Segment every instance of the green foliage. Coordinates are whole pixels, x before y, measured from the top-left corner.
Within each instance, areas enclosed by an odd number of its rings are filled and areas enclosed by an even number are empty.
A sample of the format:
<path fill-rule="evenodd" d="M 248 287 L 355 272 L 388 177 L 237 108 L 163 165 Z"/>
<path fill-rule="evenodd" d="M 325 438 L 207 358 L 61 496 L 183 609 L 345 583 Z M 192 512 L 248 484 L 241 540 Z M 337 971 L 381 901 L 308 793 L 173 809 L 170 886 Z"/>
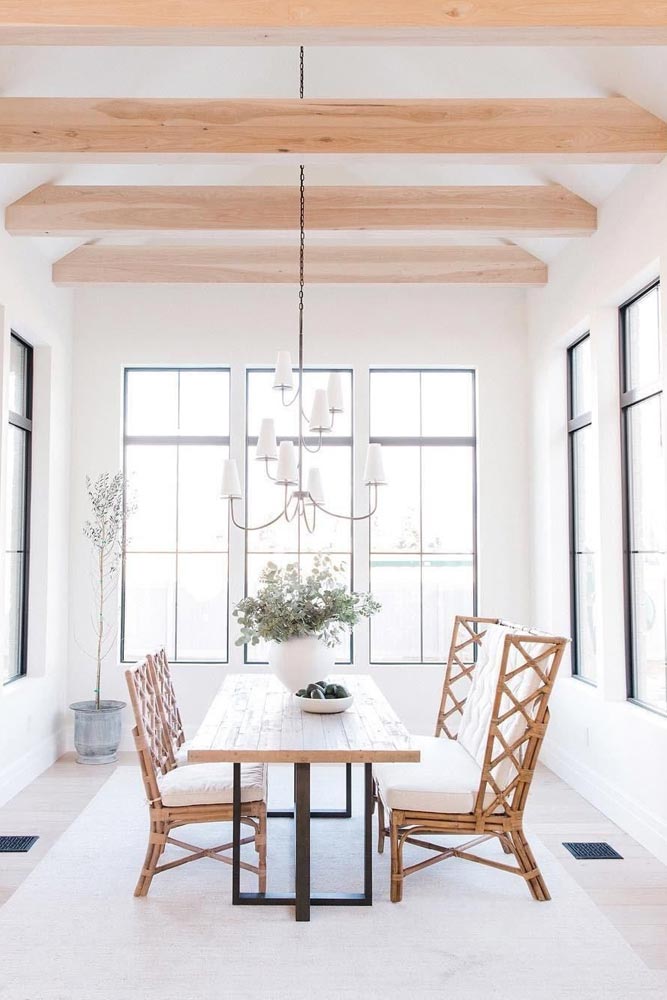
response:
<path fill-rule="evenodd" d="M 298 564 L 290 564 L 283 569 L 270 562 L 263 570 L 257 595 L 241 600 L 233 611 L 242 631 L 236 645 L 250 644 L 255 645 L 261 640 L 283 642 L 294 637 L 315 636 L 330 647 L 335 646 L 349 630 L 363 618 L 367 618 L 379 611 L 381 606 L 370 594 L 350 592 L 340 583 L 340 575 L 344 567 L 334 565 L 329 556 L 316 556 L 312 572 L 300 580 Z"/>

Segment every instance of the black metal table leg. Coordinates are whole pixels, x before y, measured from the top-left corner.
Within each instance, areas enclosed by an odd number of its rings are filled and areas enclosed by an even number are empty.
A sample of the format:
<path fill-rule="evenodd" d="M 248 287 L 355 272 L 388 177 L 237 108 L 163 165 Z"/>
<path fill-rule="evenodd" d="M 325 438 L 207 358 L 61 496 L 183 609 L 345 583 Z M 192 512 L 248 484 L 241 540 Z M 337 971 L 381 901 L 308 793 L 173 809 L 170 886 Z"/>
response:
<path fill-rule="evenodd" d="M 233 805 L 232 842 L 232 903 L 237 906 L 240 902 L 240 851 L 241 829 L 241 763 L 233 763 Z"/>
<path fill-rule="evenodd" d="M 295 768 L 295 893 L 296 900 L 295 915 L 297 921 L 310 921 L 310 824 L 311 820 L 310 807 L 310 763 L 296 763 Z"/>
<path fill-rule="evenodd" d="M 372 764 L 365 764 L 364 783 L 364 891 L 360 893 L 329 893 L 311 894 L 310 851 L 310 820 L 318 814 L 310 812 L 310 763 L 295 764 L 295 824 L 296 828 L 295 869 L 295 892 L 277 894 L 240 891 L 241 788 L 241 764 L 233 763 L 233 800 L 232 901 L 234 905 L 294 905 L 296 919 L 300 921 L 310 921 L 310 906 L 372 906 L 372 836 L 373 792 Z M 347 794 L 351 812 L 351 765 L 348 764 Z"/>
<path fill-rule="evenodd" d="M 373 858 L 372 839 L 372 820 L 374 809 L 372 764 L 366 763 L 364 767 L 364 872 L 364 894 L 368 905 L 372 905 L 373 878 L 372 873 Z"/>
<path fill-rule="evenodd" d="M 324 809 L 312 810 L 310 814 L 312 819 L 349 819 L 352 815 L 352 763 L 346 763 L 346 797 L 344 809 Z M 267 818 L 294 818 L 295 813 L 293 808 L 269 810 L 267 813 Z M 294 765 L 294 795 L 296 800 L 296 769 L 297 765 Z"/>

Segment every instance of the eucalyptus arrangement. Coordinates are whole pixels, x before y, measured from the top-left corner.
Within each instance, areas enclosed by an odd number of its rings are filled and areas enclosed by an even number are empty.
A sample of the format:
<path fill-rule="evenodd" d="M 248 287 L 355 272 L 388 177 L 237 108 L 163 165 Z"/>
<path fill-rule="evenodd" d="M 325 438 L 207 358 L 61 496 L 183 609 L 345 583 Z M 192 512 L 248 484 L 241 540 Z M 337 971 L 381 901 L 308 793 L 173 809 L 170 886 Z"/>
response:
<path fill-rule="evenodd" d="M 298 565 L 293 563 L 281 568 L 270 561 L 262 572 L 257 593 L 240 601 L 233 612 L 242 630 L 236 644 L 256 645 L 262 640 L 283 643 L 295 638 L 314 637 L 328 647 L 335 647 L 346 633 L 363 618 L 368 618 L 380 610 L 381 605 L 368 593 L 349 592 L 341 583 L 340 575 L 344 567 L 333 563 L 329 556 L 317 555 L 312 570 L 305 578 L 300 578 Z"/>

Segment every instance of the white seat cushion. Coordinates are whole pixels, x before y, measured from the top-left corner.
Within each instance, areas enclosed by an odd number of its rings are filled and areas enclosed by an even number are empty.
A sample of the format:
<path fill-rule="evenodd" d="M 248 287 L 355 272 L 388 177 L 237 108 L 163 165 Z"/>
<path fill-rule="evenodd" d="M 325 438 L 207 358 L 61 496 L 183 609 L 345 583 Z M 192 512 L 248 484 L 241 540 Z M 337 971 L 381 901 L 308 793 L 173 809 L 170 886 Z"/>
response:
<path fill-rule="evenodd" d="M 229 763 L 199 763 L 175 768 L 163 775 L 158 775 L 158 784 L 163 805 L 172 807 L 181 806 L 219 804 L 231 804 L 233 799 L 233 765 Z M 266 799 L 266 766 L 261 764 L 244 764 L 241 769 L 241 801 L 246 802 L 259 801 Z"/>
<path fill-rule="evenodd" d="M 378 764 L 374 768 L 374 773 L 384 804 L 391 809 L 418 811 L 433 813 L 472 813 L 481 779 L 481 769 L 473 757 L 456 741 L 445 738 L 427 737 L 413 737 L 413 745 L 421 751 L 421 761 L 417 763 Z M 488 789 L 485 798 L 485 807 L 493 802 L 493 792 Z"/>

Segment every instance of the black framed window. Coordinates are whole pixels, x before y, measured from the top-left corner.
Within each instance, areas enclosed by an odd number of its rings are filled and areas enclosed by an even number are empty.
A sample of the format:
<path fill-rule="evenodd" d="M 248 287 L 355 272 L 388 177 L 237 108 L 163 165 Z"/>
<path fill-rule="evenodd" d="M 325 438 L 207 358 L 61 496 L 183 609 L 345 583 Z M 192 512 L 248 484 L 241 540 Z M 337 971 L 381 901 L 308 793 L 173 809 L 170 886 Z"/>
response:
<path fill-rule="evenodd" d="M 628 698 L 662 713 L 667 713 L 666 567 L 665 546 L 665 457 L 663 443 L 662 357 L 660 319 L 660 284 L 655 282 L 621 307 L 620 314 L 621 353 L 621 389 L 626 599 L 626 623 L 628 682 Z"/>
<path fill-rule="evenodd" d="M 453 615 L 476 613 L 476 434 L 475 373 L 471 370 L 448 369 L 400 370 L 373 369 L 370 373 L 370 441 L 382 444 L 388 487 L 381 495 L 381 509 L 371 523 L 370 546 L 370 588 L 382 604 L 382 611 L 371 620 L 370 662 L 443 662 L 447 657 Z"/>
<path fill-rule="evenodd" d="M 593 437 L 591 339 L 588 332 L 568 349 L 568 426 L 569 452 L 570 532 L 571 614 L 571 628 L 573 637 L 572 672 L 576 676 L 592 683 L 596 682 L 596 601 L 597 579 L 596 571 L 597 493 L 595 480 L 596 468 Z"/>
<path fill-rule="evenodd" d="M 27 665 L 30 505 L 33 386 L 33 349 L 12 331 L 10 340 L 9 385 L 9 408 L 5 486 L 6 510 L 6 573 L 5 577 L 6 639 L 3 678 L 5 684 L 26 674 Z"/>
<path fill-rule="evenodd" d="M 230 412 L 230 373 L 229 368 L 125 369 L 124 418 L 124 469 L 137 507 L 128 524 L 122 584 L 121 619 L 121 659 L 131 661 L 163 643 L 172 662 L 228 662 L 228 519 L 226 502 L 219 498 L 223 461 L 229 456 Z"/>
<path fill-rule="evenodd" d="M 319 513 L 312 535 L 302 529 L 300 517 L 288 524 L 283 519 L 265 529 L 246 533 L 246 593 L 254 593 L 262 571 L 268 562 L 283 566 L 296 561 L 299 531 L 301 535 L 302 565 L 307 572 L 316 553 L 326 553 L 336 563 L 345 567 L 345 581 L 351 588 L 353 579 L 353 530 L 351 522 Z M 273 388 L 274 369 L 251 369 L 247 371 L 246 466 L 246 515 L 249 525 L 265 523 L 278 512 L 284 499 L 283 489 L 268 479 L 265 461 L 256 459 L 255 451 L 262 418 L 274 419 L 277 441 L 298 441 L 298 402 L 286 407 L 282 404 L 281 393 Z M 335 414 L 333 429 L 324 435 L 321 451 L 315 455 L 304 451 L 304 483 L 311 468 L 316 467 L 321 471 L 326 507 L 334 512 L 348 515 L 352 513 L 353 483 L 353 377 L 351 369 L 335 369 L 341 376 L 344 412 Z M 306 417 L 316 388 L 325 388 L 332 369 L 310 368 L 304 372 L 303 398 Z M 263 663 L 268 659 L 264 644 L 260 642 L 256 647 L 244 647 L 245 663 Z M 352 638 L 345 640 L 336 651 L 336 661 L 343 664 L 352 662 Z M 309 449 L 318 446 L 318 435 L 305 438 Z M 307 432 L 308 419 L 304 423 Z"/>

